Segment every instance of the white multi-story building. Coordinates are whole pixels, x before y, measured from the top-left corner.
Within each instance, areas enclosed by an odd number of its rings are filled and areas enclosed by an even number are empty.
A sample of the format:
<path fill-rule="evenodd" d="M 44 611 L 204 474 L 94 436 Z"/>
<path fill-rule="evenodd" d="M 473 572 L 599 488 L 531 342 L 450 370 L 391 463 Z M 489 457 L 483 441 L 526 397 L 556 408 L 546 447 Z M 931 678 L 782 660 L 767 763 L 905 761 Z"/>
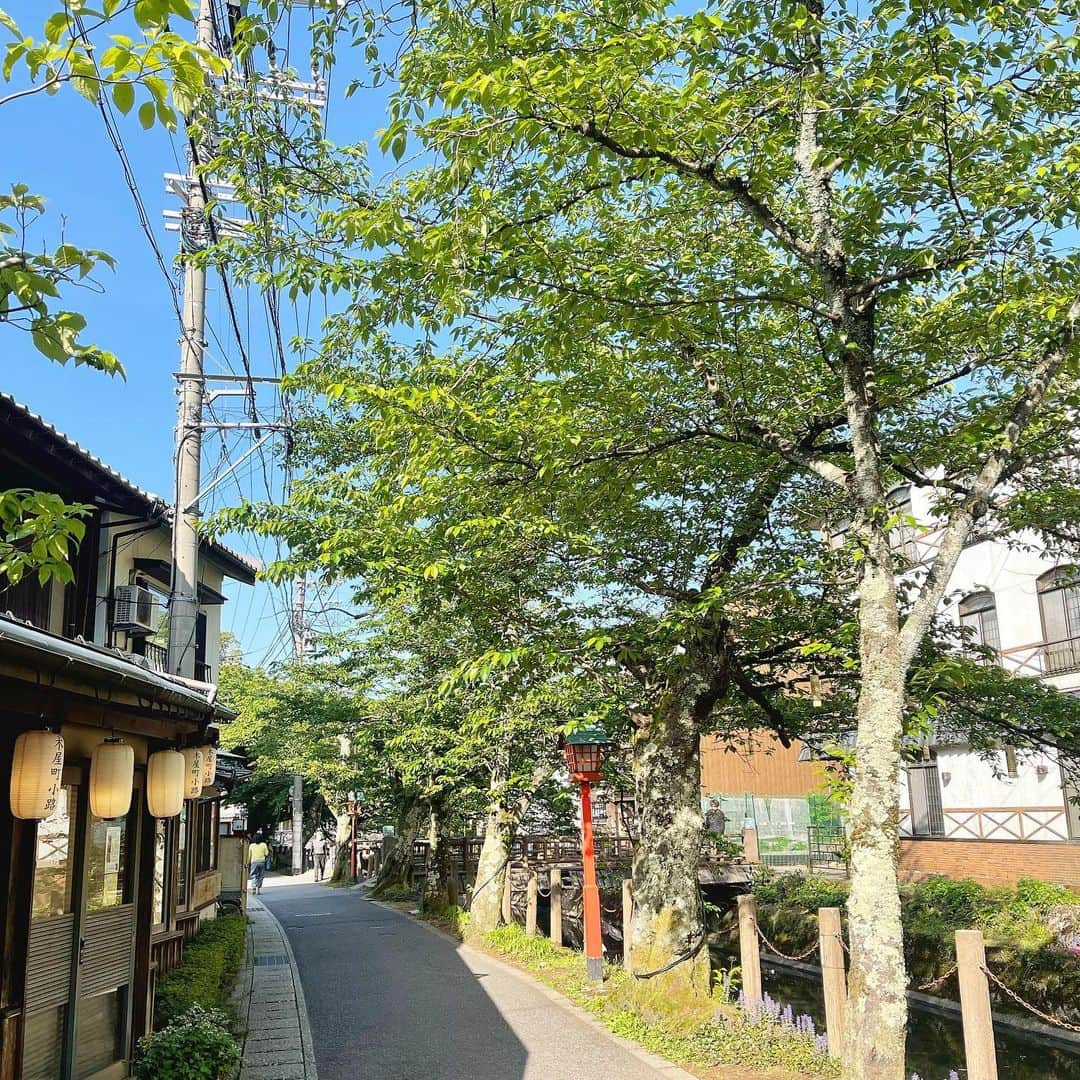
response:
<path fill-rule="evenodd" d="M 1080 791 L 1056 748 L 1020 751 L 1004 745 L 993 760 L 963 744 L 928 746 L 923 760 L 906 768 L 901 798 L 901 869 L 914 878 L 937 872 L 1000 885 L 1028 876 L 1080 887 Z M 1008 543 L 995 539 L 974 542 L 963 551 L 950 583 L 945 609 L 955 622 L 969 627 L 976 642 L 995 650 L 1005 670 L 1038 678 L 1066 693 L 1080 693 L 1080 567 L 1064 564 L 1048 555 L 1036 537 L 1020 535 Z M 923 528 L 909 524 L 896 529 L 894 545 L 912 561 L 923 562 L 935 552 L 940 532 L 931 524 Z M 934 522 L 930 491 L 906 488 L 895 489 L 889 499 L 897 513 L 916 522 Z"/>

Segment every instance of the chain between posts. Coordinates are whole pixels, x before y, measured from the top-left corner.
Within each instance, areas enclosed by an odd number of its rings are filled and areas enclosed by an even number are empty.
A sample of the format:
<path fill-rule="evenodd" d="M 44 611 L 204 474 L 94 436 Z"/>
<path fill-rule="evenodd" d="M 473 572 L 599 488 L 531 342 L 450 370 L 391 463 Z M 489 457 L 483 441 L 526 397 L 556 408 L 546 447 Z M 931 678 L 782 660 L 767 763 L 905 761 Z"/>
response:
<path fill-rule="evenodd" d="M 820 941 L 815 941 L 813 945 L 804 952 L 796 956 L 792 956 L 784 953 L 765 936 L 755 918 L 754 922 L 756 931 L 761 940 L 773 954 L 783 959 L 795 962 L 802 961 L 808 957 L 819 948 Z"/>
<path fill-rule="evenodd" d="M 935 988 L 943 983 L 958 971 L 958 964 L 954 964 L 950 969 L 940 976 L 924 984 L 918 986 L 913 989 L 921 992 Z"/>
<path fill-rule="evenodd" d="M 987 977 L 993 983 L 1018 1005 L 1040 1018 L 1048 1024 L 1068 1030 L 1075 1033 L 1080 1033 L 1080 1026 L 1056 1018 L 1026 1001 L 1016 992 L 1009 987 L 991 971 L 985 966 L 981 966 L 981 970 Z"/>

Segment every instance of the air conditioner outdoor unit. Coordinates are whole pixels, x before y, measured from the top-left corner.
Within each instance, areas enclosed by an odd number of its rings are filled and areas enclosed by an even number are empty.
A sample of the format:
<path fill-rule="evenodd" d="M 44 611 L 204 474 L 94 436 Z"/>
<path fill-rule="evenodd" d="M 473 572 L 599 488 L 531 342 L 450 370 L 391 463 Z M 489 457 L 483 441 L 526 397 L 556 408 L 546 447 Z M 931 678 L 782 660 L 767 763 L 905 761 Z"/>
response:
<path fill-rule="evenodd" d="M 120 585 L 115 588 L 114 603 L 114 628 L 131 632 L 153 633 L 157 628 L 157 603 L 154 593 L 145 587 L 137 585 Z"/>

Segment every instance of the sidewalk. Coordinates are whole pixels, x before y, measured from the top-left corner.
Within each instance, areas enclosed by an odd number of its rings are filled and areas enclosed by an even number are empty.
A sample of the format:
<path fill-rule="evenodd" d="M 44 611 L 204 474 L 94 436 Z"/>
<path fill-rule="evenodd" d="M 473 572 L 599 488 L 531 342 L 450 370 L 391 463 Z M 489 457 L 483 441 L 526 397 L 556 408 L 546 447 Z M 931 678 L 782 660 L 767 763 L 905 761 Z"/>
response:
<path fill-rule="evenodd" d="M 317 1071 L 307 1010 L 298 970 L 290 945 L 278 921 L 259 899 L 248 896 L 249 929 L 246 965 L 239 975 L 235 999 L 244 1039 L 240 1080 L 317 1080 Z"/>

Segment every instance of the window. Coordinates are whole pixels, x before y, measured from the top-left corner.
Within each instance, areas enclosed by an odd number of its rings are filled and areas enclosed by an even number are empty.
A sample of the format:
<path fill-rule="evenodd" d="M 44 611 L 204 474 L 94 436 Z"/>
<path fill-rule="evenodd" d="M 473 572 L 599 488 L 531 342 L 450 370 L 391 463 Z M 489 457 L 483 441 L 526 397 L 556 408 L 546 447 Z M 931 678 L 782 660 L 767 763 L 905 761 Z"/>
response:
<path fill-rule="evenodd" d="M 936 761 L 915 763 L 908 767 L 909 792 L 911 805 L 911 831 L 913 836 L 932 837 L 945 836 L 945 829 L 942 805 L 940 780 Z"/>
<path fill-rule="evenodd" d="M 30 623 L 40 629 L 48 630 L 50 621 L 52 586 L 51 580 L 43 586 L 39 584 L 36 572 L 27 572 L 17 583 L 0 590 L 0 612 L 9 612 L 17 618 Z"/>
<path fill-rule="evenodd" d="M 152 924 L 157 927 L 166 923 L 167 883 L 167 848 L 168 824 L 165 819 L 155 819 L 152 910 Z"/>
<path fill-rule="evenodd" d="M 972 642 L 991 649 L 996 653 L 1000 652 L 1000 637 L 998 620 L 994 595 L 987 590 L 969 596 L 962 600 L 959 606 L 960 624 L 969 629 Z"/>
<path fill-rule="evenodd" d="M 211 871 L 217 868 L 219 804 L 217 800 L 200 802 L 198 806 L 198 819 L 195 846 L 196 870 L 200 873 Z"/>
<path fill-rule="evenodd" d="M 1074 760 L 1062 759 L 1060 764 L 1063 796 L 1065 801 L 1066 817 L 1069 838 L 1073 840 L 1080 840 L 1080 778 L 1080 763 Z"/>
<path fill-rule="evenodd" d="M 1039 601 L 1045 642 L 1045 674 L 1052 675 L 1080 670 L 1080 570 L 1076 567 L 1060 567 L 1041 576 L 1038 580 Z"/>
<path fill-rule="evenodd" d="M 127 900 L 128 866 L 128 817 L 109 820 L 92 818 L 87 849 L 87 911 L 93 911 L 120 905 Z"/>
<path fill-rule="evenodd" d="M 181 909 L 186 908 L 188 900 L 188 869 L 187 865 L 188 847 L 188 831 L 191 803 L 185 800 L 177 825 L 177 847 L 178 851 L 177 868 L 177 907 Z"/>
<path fill-rule="evenodd" d="M 74 786 L 66 785 L 61 789 L 54 814 L 38 823 L 32 913 L 34 918 L 45 918 L 70 912 L 72 908 L 72 862 L 75 851 L 76 808 L 77 790 Z"/>
<path fill-rule="evenodd" d="M 890 518 L 899 519 L 889 532 L 889 545 L 892 550 L 912 562 L 919 562 L 922 556 L 916 540 L 916 533 L 910 521 L 913 515 L 913 509 L 910 486 L 893 489 L 887 496 L 886 501 Z"/>

